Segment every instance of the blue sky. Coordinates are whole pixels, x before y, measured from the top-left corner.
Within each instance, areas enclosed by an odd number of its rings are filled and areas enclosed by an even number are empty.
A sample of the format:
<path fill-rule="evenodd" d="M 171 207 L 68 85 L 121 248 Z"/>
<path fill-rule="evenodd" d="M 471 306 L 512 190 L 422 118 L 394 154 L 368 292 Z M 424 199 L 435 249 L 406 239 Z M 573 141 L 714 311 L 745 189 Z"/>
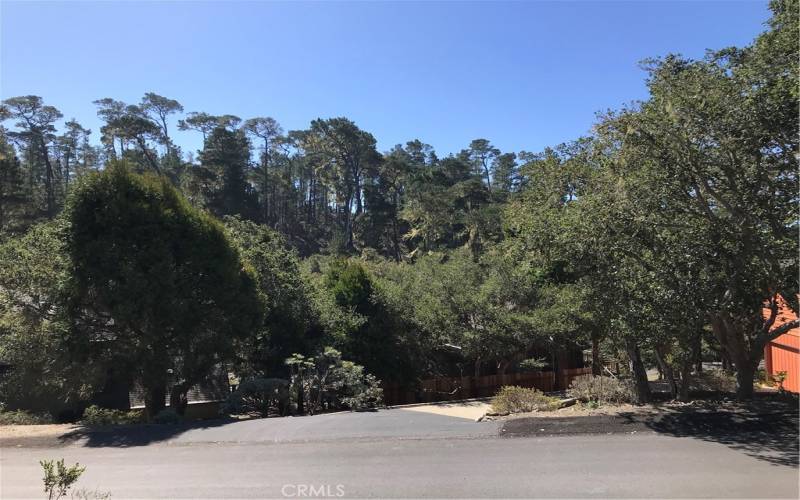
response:
<path fill-rule="evenodd" d="M 277 2 L 96 2 L 16 2 L 0 1 L 0 98 L 34 93 L 93 130 L 95 142 L 100 124 L 91 101 L 107 96 L 135 104 L 147 90 L 179 100 L 187 111 L 274 117 L 288 130 L 302 128 L 317 117 L 347 116 L 376 137 L 380 150 L 416 138 L 433 145 L 440 154 L 458 151 L 476 137 L 486 137 L 503 151 L 536 150 L 578 137 L 590 129 L 596 113 L 647 96 L 639 60 L 672 52 L 701 58 L 706 49 L 748 44 L 762 30 L 769 14 L 766 2 L 496 2 L 389 3 Z M 174 132 L 175 141 L 187 151 L 201 147 L 199 134 Z"/>

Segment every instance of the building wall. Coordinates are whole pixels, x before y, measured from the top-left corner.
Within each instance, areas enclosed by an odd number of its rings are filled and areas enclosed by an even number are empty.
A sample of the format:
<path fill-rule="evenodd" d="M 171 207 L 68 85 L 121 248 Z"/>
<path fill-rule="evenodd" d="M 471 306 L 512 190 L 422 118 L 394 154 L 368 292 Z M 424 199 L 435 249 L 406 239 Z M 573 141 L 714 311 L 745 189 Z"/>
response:
<path fill-rule="evenodd" d="M 779 372 L 784 371 L 788 374 L 783 385 L 784 389 L 796 393 L 800 392 L 800 328 L 795 328 L 770 342 L 765 348 L 765 366 L 767 374 L 772 377 Z M 790 309 L 783 299 L 779 297 L 779 313 L 772 328 L 776 328 L 789 321 L 797 319 L 797 315 Z"/>

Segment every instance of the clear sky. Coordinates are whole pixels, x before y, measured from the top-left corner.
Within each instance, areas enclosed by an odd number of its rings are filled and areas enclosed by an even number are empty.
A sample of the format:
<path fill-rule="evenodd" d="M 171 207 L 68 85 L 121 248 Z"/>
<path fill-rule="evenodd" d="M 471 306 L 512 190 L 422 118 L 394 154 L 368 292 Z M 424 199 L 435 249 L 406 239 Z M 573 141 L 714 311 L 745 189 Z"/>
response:
<path fill-rule="evenodd" d="M 383 2 L 336 3 L 330 2 L 96 2 L 16 2 L 0 0 L 0 98 L 34 93 L 93 130 L 96 143 L 100 124 L 91 101 L 107 96 L 135 104 L 147 90 L 179 100 L 187 111 L 274 117 L 288 130 L 306 127 L 311 119 L 345 115 L 376 137 L 380 150 L 416 138 L 433 145 L 440 155 L 460 150 L 474 138 L 486 137 L 503 151 L 536 150 L 578 137 L 590 129 L 596 113 L 645 96 L 644 75 L 637 61 L 673 52 L 701 58 L 706 49 L 748 44 L 762 30 L 769 13 L 766 2 L 652 2 L 443 2 L 439 3 Z M 199 134 L 174 132 L 175 140 L 185 151 L 200 148 Z"/>

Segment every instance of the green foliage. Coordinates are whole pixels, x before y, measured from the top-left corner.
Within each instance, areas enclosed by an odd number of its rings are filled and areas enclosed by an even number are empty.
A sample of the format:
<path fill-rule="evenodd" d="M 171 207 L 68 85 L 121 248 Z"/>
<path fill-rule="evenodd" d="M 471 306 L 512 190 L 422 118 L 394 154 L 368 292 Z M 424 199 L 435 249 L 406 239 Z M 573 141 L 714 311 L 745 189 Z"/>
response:
<path fill-rule="evenodd" d="M 630 385 L 625 381 L 615 378 L 602 376 L 588 375 L 582 375 L 573 380 L 567 392 L 568 395 L 583 402 L 591 403 L 595 403 L 599 405 L 606 404 L 618 404 L 630 402 L 632 399 L 632 391 Z"/>
<path fill-rule="evenodd" d="M 491 400 L 491 405 L 494 412 L 504 414 L 523 413 L 537 411 L 553 411 L 559 407 L 559 399 L 547 396 L 542 392 L 534 388 L 525 388 L 517 386 L 503 386 Z"/>
<path fill-rule="evenodd" d="M 413 354 L 408 347 L 403 318 L 394 311 L 390 310 L 383 290 L 376 277 L 365 263 L 355 259 L 336 259 L 329 263 L 323 275 L 322 282 L 326 293 L 331 296 L 335 305 L 335 311 L 331 311 L 331 303 L 327 307 L 341 327 L 331 339 L 333 346 L 342 352 L 343 356 L 363 366 L 366 371 L 383 380 L 404 381 L 411 377 Z"/>
<path fill-rule="evenodd" d="M 223 408 L 224 413 L 240 415 L 257 415 L 261 417 L 267 417 L 271 414 L 285 415 L 289 408 L 289 381 L 283 379 L 267 378 L 254 378 L 243 381 L 228 397 Z"/>
<path fill-rule="evenodd" d="M 44 486 L 44 491 L 47 495 L 48 500 L 57 500 L 65 496 L 68 491 L 85 471 L 85 467 L 81 467 L 78 463 L 70 467 L 66 467 L 63 458 L 54 463 L 52 460 L 44 460 L 40 461 L 44 474 L 43 480 Z"/>
<path fill-rule="evenodd" d="M 537 369 L 541 364 L 521 360 L 555 347 L 583 348 L 602 341 L 603 353 L 624 353 L 632 363 L 637 400 L 649 397 L 645 363 L 658 363 L 674 390 L 685 397 L 704 344 L 718 346 L 737 369 L 740 396 L 748 397 L 764 345 L 787 328 L 762 319 L 764 300 L 771 317 L 777 312 L 776 291 L 797 308 L 798 6 L 797 0 L 772 0 L 767 29 L 748 46 L 711 51 L 700 61 L 673 55 L 646 61 L 648 96 L 636 104 L 600 116 L 591 136 L 533 153 L 500 152 L 488 139 L 475 139 L 460 153 L 439 158 L 432 147 L 416 139 L 380 155 L 374 137 L 346 118 L 316 119 L 305 129 L 285 133 L 274 119 L 189 112 L 177 127 L 203 134 L 203 151 L 185 156 L 169 137 L 169 120 L 184 109 L 177 101 L 148 91 L 136 106 L 106 97 L 95 101 L 102 122 L 98 146 L 89 143 L 90 132 L 72 119 L 57 130 L 62 114 L 35 95 L 4 99 L 0 118 L 13 128 L 0 127 L 0 359 L 10 370 L 0 381 L 0 397 L 10 407 L 55 413 L 79 406 L 110 381 L 144 382 L 149 407 L 157 413 L 169 389 L 177 401 L 215 365 L 230 364 L 244 377 L 283 376 L 290 353 L 311 353 L 328 344 L 381 380 L 411 384 L 419 374 L 455 373 L 471 362 L 476 370 Z M 201 209 L 230 218 L 222 225 Z M 289 245 L 302 257 L 323 252 L 302 265 Z"/>
<path fill-rule="evenodd" d="M 167 388 L 168 370 L 172 370 L 178 395 L 208 375 L 214 366 L 233 357 L 235 339 L 244 337 L 262 322 L 263 301 L 253 271 L 243 264 L 239 254 L 221 225 L 209 216 L 192 208 L 164 179 L 133 174 L 123 165 L 112 165 L 102 172 L 91 176 L 76 189 L 67 212 L 71 224 L 67 241 L 71 265 L 71 311 L 93 311 L 97 320 L 92 324 L 75 324 L 71 335 L 93 359 L 109 360 L 141 381 L 146 390 L 145 403 L 152 416 L 164 406 L 164 394 Z"/>
<path fill-rule="evenodd" d="M 252 215 L 253 209 L 253 201 L 249 195 L 246 175 L 250 156 L 250 144 L 243 130 L 231 131 L 224 127 L 219 126 L 214 128 L 206 139 L 204 148 L 200 155 L 201 167 L 209 180 L 203 194 L 207 205 L 216 215 Z"/>
<path fill-rule="evenodd" d="M 6 240 L 0 243 L 0 359 L 11 367 L 0 379 L 0 399 L 11 408 L 22 408 L 36 412 L 48 412 L 55 415 L 89 396 L 93 387 L 101 382 L 103 374 L 98 365 L 74 356 L 67 340 L 71 322 L 68 305 L 69 285 L 69 258 L 66 248 L 66 235 L 70 225 L 61 218 L 51 222 L 35 225 L 23 236 Z M 85 314 L 80 314 L 76 319 L 84 320 Z"/>
<path fill-rule="evenodd" d="M 422 256 L 413 264 L 388 265 L 381 268 L 382 284 L 387 303 L 396 316 L 405 318 L 415 332 L 414 340 L 429 357 L 451 345 L 460 347 L 461 356 L 479 367 L 482 361 L 508 365 L 525 356 L 525 352 L 539 345 L 551 343 L 550 337 L 570 331 L 570 317 L 564 314 L 565 307 L 558 313 L 553 312 L 552 305 L 556 303 L 548 289 L 537 287 L 535 270 L 526 263 L 515 259 L 513 254 L 489 253 L 477 263 L 468 249 L 460 249 L 444 254 L 433 254 Z"/>
<path fill-rule="evenodd" d="M 315 300 L 315 293 L 311 284 L 301 269 L 296 253 L 290 249 L 281 235 L 265 226 L 233 217 L 225 217 L 224 223 L 230 237 L 254 273 L 256 282 L 264 300 L 265 313 L 262 327 L 257 329 L 242 341 L 239 371 L 243 374 L 276 374 L 285 370 L 284 360 L 294 352 L 309 352 L 315 339 L 325 327 L 321 325 L 323 313 Z"/>
<path fill-rule="evenodd" d="M 144 416 L 142 412 L 138 410 L 133 410 L 127 411 L 102 408 L 95 405 L 91 405 L 84 410 L 80 424 L 91 427 L 99 426 L 126 425 L 140 423 L 144 421 Z"/>
<path fill-rule="evenodd" d="M 292 373 L 291 390 L 299 409 L 301 399 L 304 411 L 313 414 L 323 409 L 334 409 L 344 407 L 354 410 L 374 408 L 382 404 L 383 395 L 377 379 L 373 376 L 364 372 L 364 368 L 352 362 L 343 360 L 340 352 L 328 346 L 315 357 L 307 357 L 297 353 L 285 361 Z"/>
<path fill-rule="evenodd" d="M 518 365 L 521 370 L 526 371 L 540 371 L 548 364 L 544 358 L 530 358 L 521 361 Z"/>
<path fill-rule="evenodd" d="M 0 410 L 0 425 L 34 425 L 49 424 L 53 423 L 52 417 L 47 414 L 37 414 L 22 410 L 13 410 L 9 411 L 5 410 Z"/>

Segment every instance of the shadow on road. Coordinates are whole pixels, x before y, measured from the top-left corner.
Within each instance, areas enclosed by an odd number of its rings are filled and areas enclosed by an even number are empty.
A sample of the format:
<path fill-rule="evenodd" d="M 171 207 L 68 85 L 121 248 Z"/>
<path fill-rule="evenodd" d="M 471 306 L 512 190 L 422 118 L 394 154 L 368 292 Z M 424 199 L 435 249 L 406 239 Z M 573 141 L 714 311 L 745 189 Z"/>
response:
<path fill-rule="evenodd" d="M 234 419 L 217 419 L 166 425 L 160 424 L 148 424 L 125 426 L 119 426 L 103 428 L 81 428 L 57 437 L 61 445 L 82 443 L 85 447 L 127 447 L 144 446 L 149 444 L 168 440 L 191 430 L 218 427 L 238 422 Z"/>
<path fill-rule="evenodd" d="M 629 412 L 617 414 L 569 417 L 537 417 L 512 419 L 505 422 L 499 432 L 502 437 L 596 434 L 630 434 L 648 431 L 676 437 L 684 437 L 722 444 L 752 457 L 776 465 L 798 467 L 798 413 L 797 402 L 776 399 L 766 400 L 762 399 L 744 403 L 725 401 L 703 401 L 696 404 L 678 405 L 657 405 L 650 412 Z"/>
<path fill-rule="evenodd" d="M 741 404 L 732 409 L 717 410 L 709 408 L 698 409 L 691 406 L 669 408 L 653 418 L 648 418 L 643 421 L 644 426 L 658 433 L 679 437 L 689 437 L 723 444 L 750 456 L 777 465 L 798 467 L 798 408 L 789 408 L 784 402 L 760 402 L 757 407 L 753 404 Z M 634 415 L 621 415 L 622 418 L 638 420 L 643 417 Z"/>

